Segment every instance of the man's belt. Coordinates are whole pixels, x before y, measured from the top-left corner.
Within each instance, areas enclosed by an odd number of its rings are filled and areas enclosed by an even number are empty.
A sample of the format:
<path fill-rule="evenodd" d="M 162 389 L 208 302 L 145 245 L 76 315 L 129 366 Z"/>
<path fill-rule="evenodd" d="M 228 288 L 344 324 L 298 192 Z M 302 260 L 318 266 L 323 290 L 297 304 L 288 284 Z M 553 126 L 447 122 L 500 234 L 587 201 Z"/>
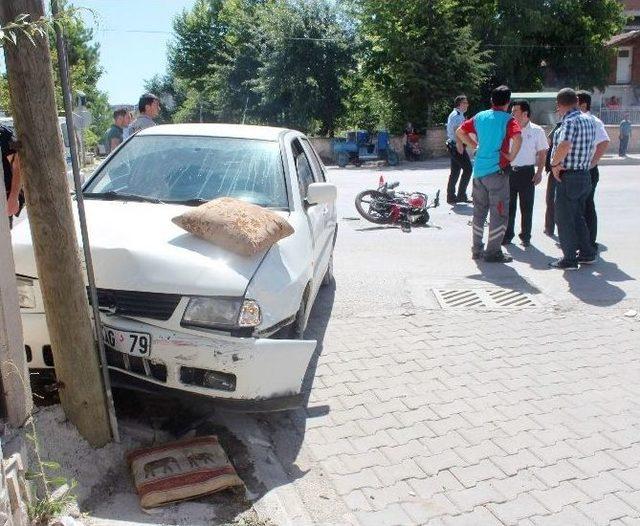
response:
<path fill-rule="evenodd" d="M 535 169 L 535 166 L 533 165 L 529 165 L 515 166 L 511 165 L 511 169 L 515 172 L 524 170 L 529 169 Z"/>

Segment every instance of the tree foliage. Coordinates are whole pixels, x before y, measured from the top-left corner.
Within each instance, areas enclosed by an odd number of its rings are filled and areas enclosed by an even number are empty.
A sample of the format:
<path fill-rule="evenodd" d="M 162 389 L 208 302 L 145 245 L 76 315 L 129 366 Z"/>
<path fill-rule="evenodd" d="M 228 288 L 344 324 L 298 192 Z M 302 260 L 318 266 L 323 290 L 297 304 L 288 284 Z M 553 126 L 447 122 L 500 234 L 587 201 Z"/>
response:
<path fill-rule="evenodd" d="M 169 49 L 169 75 L 181 86 L 183 100 L 174 115 L 174 119 L 197 120 L 202 116 L 206 120 L 265 123 L 317 131 L 323 134 L 332 133 L 342 109 L 342 77 L 348 71 L 353 60 L 349 43 L 350 35 L 340 17 L 340 12 L 334 5 L 321 0 L 198 0 L 193 8 L 180 14 L 174 22 L 175 38 Z"/>
<path fill-rule="evenodd" d="M 615 0 L 459 0 L 456 14 L 457 24 L 468 24 L 472 27 L 474 36 L 482 42 L 482 48 L 493 51 L 490 83 L 508 83 L 513 89 L 530 91 L 541 88 L 545 85 L 560 86 L 578 86 L 589 89 L 596 87 L 603 88 L 607 81 L 612 51 L 604 45 L 614 35 L 622 29 L 624 22 L 622 3 Z"/>
<path fill-rule="evenodd" d="M 54 23 L 63 28 L 66 43 L 71 83 L 73 90 L 86 93 L 87 108 L 91 112 L 92 122 L 87 135 L 94 141 L 96 137 L 101 137 L 110 124 L 111 116 L 107 95 L 98 89 L 97 84 L 103 72 L 99 62 L 99 45 L 94 42 L 92 29 L 84 22 L 78 9 L 65 0 L 59 0 L 60 13 L 56 19 L 45 18 L 31 22 L 28 17 L 19 19 L 8 28 L 2 28 L 2 39 L 6 45 L 15 45 L 15 39 L 11 37 L 12 32 L 19 31 L 28 34 L 35 31 L 41 34 L 48 34 L 52 60 L 56 65 L 58 58 L 55 39 Z M 9 93 L 6 75 L 0 78 L 0 106 L 5 113 L 11 114 Z M 57 105 L 61 112 L 63 108 L 61 87 L 56 67 L 55 84 Z"/>
<path fill-rule="evenodd" d="M 487 76 L 490 52 L 480 50 L 480 42 L 472 36 L 472 31 L 469 26 L 458 23 L 455 16 L 457 5 L 449 0 L 405 0 L 400 4 L 383 0 L 361 0 L 358 5 L 359 31 L 363 40 L 362 53 L 364 70 L 373 80 L 378 89 L 386 91 L 391 102 L 396 110 L 389 125 L 394 130 L 401 129 L 406 120 L 424 125 L 433 123 L 433 111 L 439 102 L 463 91 L 472 96 Z"/>
<path fill-rule="evenodd" d="M 464 92 L 474 101 L 486 100 L 491 87 L 503 82 L 520 91 L 567 85 L 588 88 L 605 85 L 611 56 L 605 44 L 622 26 L 622 8 L 616 0 L 409 0 L 398 1 L 376 0 L 197 0 L 194 6 L 177 16 L 174 22 L 174 39 L 169 49 L 169 66 L 166 76 L 150 80 L 148 87 L 168 95 L 176 104 L 164 117 L 176 121 L 244 122 L 287 126 L 314 133 L 331 134 L 337 129 L 386 127 L 398 132 L 407 120 L 420 127 L 444 121 L 454 96 Z"/>

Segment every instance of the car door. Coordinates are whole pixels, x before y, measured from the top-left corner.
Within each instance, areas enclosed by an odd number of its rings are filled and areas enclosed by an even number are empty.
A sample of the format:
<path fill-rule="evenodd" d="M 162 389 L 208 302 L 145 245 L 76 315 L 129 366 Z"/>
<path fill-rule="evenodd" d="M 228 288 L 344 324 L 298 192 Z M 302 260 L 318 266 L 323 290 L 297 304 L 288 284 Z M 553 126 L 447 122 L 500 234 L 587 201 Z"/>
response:
<path fill-rule="evenodd" d="M 323 209 L 324 223 L 324 229 L 322 242 L 324 246 L 322 252 L 322 268 L 325 268 L 331 255 L 334 241 L 337 224 L 337 219 L 336 202 L 322 204 Z M 307 138 L 301 138 L 301 142 L 311 163 L 314 174 L 314 182 L 326 182 L 326 172 L 323 164 L 310 142 Z"/>
<path fill-rule="evenodd" d="M 312 236 L 313 252 L 313 281 L 315 287 L 321 277 L 320 273 L 323 268 L 322 263 L 323 258 L 326 220 L 326 208 L 322 205 L 312 205 L 306 204 L 307 190 L 310 184 L 315 182 L 313 169 L 310 161 L 299 138 L 294 138 L 291 145 L 295 163 L 300 193 Z"/>

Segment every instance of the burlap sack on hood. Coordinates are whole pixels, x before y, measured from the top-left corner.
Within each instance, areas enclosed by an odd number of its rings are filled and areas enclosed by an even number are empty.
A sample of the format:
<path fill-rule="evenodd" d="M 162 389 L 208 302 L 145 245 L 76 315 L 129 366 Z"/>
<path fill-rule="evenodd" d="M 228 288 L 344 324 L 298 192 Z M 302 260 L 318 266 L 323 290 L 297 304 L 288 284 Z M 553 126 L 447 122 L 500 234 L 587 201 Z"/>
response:
<path fill-rule="evenodd" d="M 188 232 L 213 243 L 225 249 L 244 256 L 252 256 L 267 249 L 280 240 L 293 234 L 294 230 L 287 220 L 271 210 L 233 198 L 223 197 L 211 201 L 191 209 L 172 219 L 174 223 Z"/>

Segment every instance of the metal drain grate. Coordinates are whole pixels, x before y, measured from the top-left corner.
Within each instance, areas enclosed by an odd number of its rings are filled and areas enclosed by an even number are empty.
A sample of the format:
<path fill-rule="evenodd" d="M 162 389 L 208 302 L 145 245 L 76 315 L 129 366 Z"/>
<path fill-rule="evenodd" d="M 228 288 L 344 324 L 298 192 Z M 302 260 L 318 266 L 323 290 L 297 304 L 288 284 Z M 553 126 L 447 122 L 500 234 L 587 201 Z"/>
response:
<path fill-rule="evenodd" d="M 495 288 L 491 289 L 433 289 L 434 294 L 442 309 L 471 309 L 475 308 L 497 310 L 504 310 L 530 308 L 536 308 L 540 305 L 529 295 L 515 290 L 502 288 Z"/>

